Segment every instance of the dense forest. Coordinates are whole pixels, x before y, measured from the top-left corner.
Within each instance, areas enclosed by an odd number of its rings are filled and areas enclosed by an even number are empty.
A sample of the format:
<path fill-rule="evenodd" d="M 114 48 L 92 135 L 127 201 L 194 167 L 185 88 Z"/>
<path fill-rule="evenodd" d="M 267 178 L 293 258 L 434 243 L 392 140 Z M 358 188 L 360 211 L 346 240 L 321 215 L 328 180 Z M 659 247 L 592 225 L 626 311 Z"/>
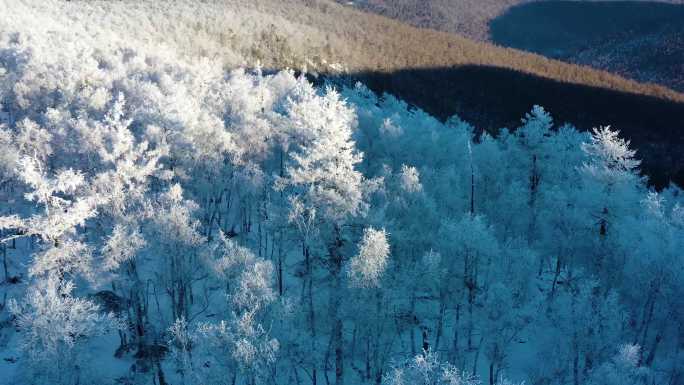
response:
<path fill-rule="evenodd" d="M 84 4 L 0 0 L 14 15 L 0 17 L 0 294 L 0 384 L 147 384 L 164 385 L 255 384 L 510 385 L 516 384 L 639 385 L 684 383 L 684 192 L 675 183 L 656 191 L 640 172 L 640 153 L 619 130 L 600 121 L 588 132 L 554 120 L 552 111 L 532 105 L 514 126 L 491 135 L 456 116 L 441 120 L 389 94 L 376 94 L 361 83 L 313 82 L 291 70 L 264 70 L 259 63 L 233 67 L 224 54 L 202 55 L 125 30 L 108 11 L 109 2 Z"/>

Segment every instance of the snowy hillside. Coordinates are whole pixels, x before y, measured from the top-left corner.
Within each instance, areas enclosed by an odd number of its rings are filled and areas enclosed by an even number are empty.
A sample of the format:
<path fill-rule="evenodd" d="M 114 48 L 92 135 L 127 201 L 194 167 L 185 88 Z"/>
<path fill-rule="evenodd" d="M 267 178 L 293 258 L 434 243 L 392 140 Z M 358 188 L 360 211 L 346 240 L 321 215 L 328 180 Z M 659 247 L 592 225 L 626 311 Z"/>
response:
<path fill-rule="evenodd" d="M 684 258 L 684 193 L 676 185 L 655 193 L 640 175 L 638 155 L 615 128 L 598 127 L 589 134 L 554 122 L 551 113 L 536 105 L 513 130 L 491 137 L 455 116 L 444 123 L 390 95 L 378 96 L 361 84 L 316 86 L 289 70 L 265 71 L 257 64 L 299 60 L 320 68 L 330 61 L 295 45 L 290 52 L 261 33 L 272 21 L 289 27 L 289 19 L 277 20 L 256 2 L 158 4 L 98 1 L 82 2 L 0 0 L 0 9 L 12 9 L 0 18 L 0 289 L 0 384 L 125 384 L 383 384 L 387 385 L 562 384 L 682 384 L 684 380 Z M 217 40 L 216 32 L 232 22 L 245 25 Z"/>

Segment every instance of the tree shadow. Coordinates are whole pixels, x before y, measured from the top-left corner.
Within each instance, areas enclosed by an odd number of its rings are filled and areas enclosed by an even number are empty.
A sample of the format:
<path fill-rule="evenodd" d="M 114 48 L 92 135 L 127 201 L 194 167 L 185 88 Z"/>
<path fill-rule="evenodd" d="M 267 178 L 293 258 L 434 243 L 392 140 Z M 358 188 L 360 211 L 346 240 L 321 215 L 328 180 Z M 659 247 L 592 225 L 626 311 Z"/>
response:
<path fill-rule="evenodd" d="M 536 104 L 541 105 L 551 113 L 557 123 L 571 123 L 581 130 L 587 130 L 600 125 L 609 125 L 621 131 L 623 137 L 629 138 L 638 152 L 637 156 L 643 160 L 642 169 L 648 175 L 652 185 L 662 187 L 673 181 L 684 187 L 684 104 L 653 97 L 588 86 L 560 82 L 512 70 L 489 66 L 465 65 L 448 68 L 426 68 L 404 69 L 392 72 L 360 72 L 345 76 L 325 75 L 324 79 L 350 84 L 359 80 L 378 94 L 389 93 L 443 120 L 455 114 L 478 127 L 495 134 L 502 127 L 514 128 L 520 125 L 521 118 Z"/>

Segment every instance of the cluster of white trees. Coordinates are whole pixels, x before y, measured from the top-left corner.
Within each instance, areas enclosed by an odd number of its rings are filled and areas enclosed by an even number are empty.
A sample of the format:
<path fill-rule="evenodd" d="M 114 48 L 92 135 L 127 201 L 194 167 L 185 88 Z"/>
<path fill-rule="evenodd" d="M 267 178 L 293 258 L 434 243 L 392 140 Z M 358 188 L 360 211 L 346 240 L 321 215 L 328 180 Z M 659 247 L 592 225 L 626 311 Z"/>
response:
<path fill-rule="evenodd" d="M 89 35 L 87 30 L 19 16 L 0 19 L 0 250 L 3 263 L 0 318 L 0 350 L 8 355 L 4 365 L 17 367 L 9 382 L 27 384 L 363 384 L 511 384 L 507 378 L 538 384 L 681 384 L 684 380 L 684 257 L 684 193 L 676 185 L 659 192 L 649 190 L 633 148 L 608 126 L 588 133 L 554 123 L 550 114 L 537 106 L 516 126 L 493 137 L 454 117 L 443 123 L 387 94 L 379 98 L 362 85 L 317 88 L 289 70 L 265 75 L 260 69 L 225 71 L 220 59 L 195 59 Z M 93 353 L 104 343 L 109 343 L 109 357 Z M 108 377 L 102 367 L 129 367 Z"/>

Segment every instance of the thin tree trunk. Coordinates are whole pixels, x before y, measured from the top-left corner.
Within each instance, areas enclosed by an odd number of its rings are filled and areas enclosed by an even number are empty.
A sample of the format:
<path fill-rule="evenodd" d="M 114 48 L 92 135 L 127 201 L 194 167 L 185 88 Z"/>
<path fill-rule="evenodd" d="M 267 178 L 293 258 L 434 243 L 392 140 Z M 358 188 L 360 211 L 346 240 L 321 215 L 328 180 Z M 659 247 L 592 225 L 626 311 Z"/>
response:
<path fill-rule="evenodd" d="M 489 383 L 490 385 L 494 385 L 495 382 L 494 377 L 495 379 L 494 370 L 494 362 L 493 359 L 490 363 L 489 368 Z"/>
<path fill-rule="evenodd" d="M 455 318 L 454 333 L 452 346 L 453 352 L 452 362 L 456 365 L 458 365 L 459 349 L 459 339 L 460 317 L 460 311 L 461 305 L 459 302 L 456 306 L 456 313 Z"/>
<path fill-rule="evenodd" d="M 644 321 L 642 336 L 640 346 L 645 346 L 646 339 L 648 334 L 653 317 L 654 311 L 655 299 L 653 293 L 649 298 L 650 302 L 645 320 Z"/>
<path fill-rule="evenodd" d="M 282 230 L 280 230 L 280 234 L 278 244 L 278 287 L 279 295 L 282 296 L 283 294 L 283 247 L 282 245 L 283 241 Z"/>
<path fill-rule="evenodd" d="M 573 361 L 573 385 L 579 385 L 579 349 L 577 345 L 578 345 L 576 340 L 577 336 L 575 334 L 573 337 L 573 348 L 574 352 Z"/>
<path fill-rule="evenodd" d="M 415 340 L 415 329 L 414 325 L 415 313 L 415 293 L 414 289 L 411 294 L 410 307 L 410 315 L 414 317 L 414 319 L 409 320 L 411 321 L 411 322 L 409 330 L 410 332 L 411 356 L 413 357 L 416 355 Z"/>
<path fill-rule="evenodd" d="M 559 277 L 561 272 L 562 262 L 560 255 L 557 258 L 556 268 L 552 285 L 551 293 L 551 297 L 553 297 L 554 296 Z"/>
<path fill-rule="evenodd" d="M 656 351 L 662 339 L 662 336 L 660 332 L 658 332 L 651 346 L 651 348 L 647 357 L 645 364 L 650 367 L 651 366 L 653 362 L 655 357 Z"/>
<path fill-rule="evenodd" d="M 306 278 L 308 282 L 304 284 L 307 288 L 307 295 L 309 311 L 309 323 L 311 338 L 312 368 L 312 384 L 317 385 L 317 373 L 316 360 L 317 356 L 316 351 L 316 338 L 315 317 L 315 313 L 313 299 L 313 274 L 310 257 L 310 253 L 308 245 L 304 244 L 303 249 L 305 258 Z"/>
<path fill-rule="evenodd" d="M 163 371 L 161 366 L 160 359 L 159 357 L 156 357 L 155 362 L 157 369 L 157 375 L 159 383 L 159 385 L 167 385 Z"/>
<path fill-rule="evenodd" d="M 344 385 L 344 364 L 343 341 L 343 324 L 339 314 L 339 310 L 341 302 L 341 281 L 342 257 L 339 250 L 342 245 L 339 226 L 334 227 L 334 242 L 330 249 L 331 268 L 332 280 L 332 286 L 330 294 L 330 307 L 331 321 L 333 326 L 332 333 L 334 354 L 335 356 L 335 371 L 336 385 Z"/>
<path fill-rule="evenodd" d="M 483 335 L 480 339 L 476 353 L 474 358 L 473 365 L 472 373 L 475 377 L 477 374 L 477 370 L 479 358 L 480 353 L 484 338 L 484 336 Z"/>
<path fill-rule="evenodd" d="M 429 343 L 428 335 L 427 331 L 427 327 L 423 327 L 421 328 L 422 338 L 422 355 L 426 355 L 430 348 Z"/>
<path fill-rule="evenodd" d="M 473 294 L 474 289 L 469 285 L 468 290 L 468 313 L 469 317 L 468 322 L 468 337 L 467 341 L 468 345 L 468 350 L 472 350 L 472 339 L 474 327 L 473 311 L 474 293 Z"/>
<path fill-rule="evenodd" d="M 443 332 L 443 327 L 444 317 L 446 306 L 446 299 L 444 294 L 440 294 L 440 306 L 436 329 L 436 334 L 435 338 L 434 347 L 435 351 L 439 350 L 439 346 L 441 337 Z"/>
<path fill-rule="evenodd" d="M 10 280 L 8 269 L 7 256 L 7 246 L 3 243 L 0 247 L 2 248 L 3 262 L 3 263 L 5 282 L 9 282 Z"/>

